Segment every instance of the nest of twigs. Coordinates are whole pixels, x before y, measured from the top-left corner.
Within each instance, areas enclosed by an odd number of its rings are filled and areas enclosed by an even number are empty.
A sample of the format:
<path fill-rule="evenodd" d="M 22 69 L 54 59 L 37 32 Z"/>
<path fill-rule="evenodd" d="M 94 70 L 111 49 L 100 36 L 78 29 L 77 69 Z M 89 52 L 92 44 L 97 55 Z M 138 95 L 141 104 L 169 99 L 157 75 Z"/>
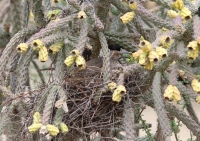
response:
<path fill-rule="evenodd" d="M 85 70 L 76 72 L 72 77 L 65 79 L 65 86 L 68 94 L 67 103 L 69 109 L 68 113 L 64 115 L 63 121 L 68 125 L 70 129 L 74 129 L 68 133 L 73 135 L 78 133 L 76 132 L 83 133 L 101 132 L 103 130 L 111 129 L 122 126 L 122 121 L 124 108 L 124 104 L 123 104 L 126 99 L 130 99 L 134 101 L 135 98 L 140 94 L 141 76 L 139 71 L 132 74 L 128 76 L 125 76 L 125 81 L 124 85 L 127 89 L 127 94 L 123 98 L 123 100 L 119 103 L 112 101 L 112 92 L 105 88 L 103 82 L 102 74 L 99 68 L 89 67 Z M 112 81 L 117 82 L 116 74 L 114 74 Z"/>

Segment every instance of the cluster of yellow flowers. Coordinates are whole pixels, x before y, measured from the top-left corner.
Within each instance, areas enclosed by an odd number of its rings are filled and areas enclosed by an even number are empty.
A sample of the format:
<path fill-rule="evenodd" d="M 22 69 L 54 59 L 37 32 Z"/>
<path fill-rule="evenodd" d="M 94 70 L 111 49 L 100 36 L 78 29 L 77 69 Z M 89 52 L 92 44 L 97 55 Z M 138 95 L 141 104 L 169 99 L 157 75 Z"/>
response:
<path fill-rule="evenodd" d="M 198 56 L 200 48 L 200 37 L 197 41 L 193 41 L 189 42 L 189 44 L 187 46 L 187 50 L 188 58 L 193 59 L 195 60 Z"/>
<path fill-rule="evenodd" d="M 108 84 L 108 88 L 111 90 L 112 93 L 113 91 L 112 100 L 116 102 L 120 102 L 122 98 L 122 95 L 123 97 L 126 93 L 126 88 L 122 85 L 118 85 L 117 87 L 117 84 L 113 82 L 112 82 Z"/>
<path fill-rule="evenodd" d="M 33 133 L 39 130 L 39 129 L 44 130 L 40 132 L 43 134 L 47 133 L 54 137 L 57 136 L 58 132 L 59 134 L 59 129 L 60 127 L 60 129 L 62 133 L 66 133 L 68 132 L 68 128 L 66 124 L 62 122 L 59 125 L 59 127 L 59 128 L 51 124 L 43 125 L 42 124 L 41 116 L 39 112 L 35 112 L 33 116 L 33 123 L 32 125 L 28 127 L 29 132 L 32 133 Z"/>
<path fill-rule="evenodd" d="M 39 51 L 39 58 L 38 58 L 40 62 L 46 62 L 48 59 L 48 51 L 46 47 L 44 46 L 42 41 L 38 39 L 37 40 L 33 40 L 31 44 L 32 49 L 36 51 Z"/>
<path fill-rule="evenodd" d="M 70 52 L 70 56 L 67 57 L 64 62 L 68 67 L 70 66 L 75 62 L 77 67 L 80 69 L 85 69 L 86 67 L 86 62 L 84 58 L 80 55 L 78 50 L 73 50 Z"/>
<path fill-rule="evenodd" d="M 38 40 L 33 40 L 31 44 L 32 49 L 36 51 L 39 51 L 39 61 L 44 62 L 48 60 L 48 53 L 47 49 L 43 44 L 41 40 L 37 39 Z M 16 50 L 17 48 L 17 52 L 22 53 L 26 52 L 28 48 L 28 44 L 24 43 L 21 43 L 17 46 Z"/>
<path fill-rule="evenodd" d="M 146 40 L 145 40 L 142 38 L 139 44 L 140 49 L 137 52 L 133 53 L 132 54 L 132 55 L 135 59 L 140 65 L 144 66 L 145 69 L 152 70 L 153 68 L 154 63 L 158 62 L 158 60 L 166 57 L 167 56 L 167 52 L 166 48 L 167 48 L 171 45 L 173 41 L 172 40 L 169 36 L 163 36 L 162 38 L 161 36 L 160 42 L 161 46 L 157 47 L 156 46 L 155 52 L 152 48 L 152 47 L 151 43 Z"/>
<path fill-rule="evenodd" d="M 180 92 L 177 88 L 176 86 L 170 85 L 165 89 L 164 96 L 164 97 L 170 99 L 168 100 L 172 100 L 176 102 L 181 100 L 181 97 Z"/>
<path fill-rule="evenodd" d="M 184 22 L 192 18 L 192 17 L 191 13 L 192 14 L 190 10 L 184 6 L 184 4 L 183 0 L 175 0 L 174 2 L 173 0 L 172 7 L 174 8 L 179 12 L 177 13 L 176 11 L 172 10 L 168 10 L 167 14 L 170 18 L 174 18 L 178 16 L 179 14 L 181 17 L 183 22 Z"/>
<path fill-rule="evenodd" d="M 128 4 L 130 9 L 133 10 L 133 11 L 125 13 L 124 15 L 120 17 L 121 21 L 125 24 L 126 24 L 133 20 L 134 16 L 135 16 L 135 12 L 134 12 L 137 8 L 137 3 L 132 1 L 129 1 Z"/>

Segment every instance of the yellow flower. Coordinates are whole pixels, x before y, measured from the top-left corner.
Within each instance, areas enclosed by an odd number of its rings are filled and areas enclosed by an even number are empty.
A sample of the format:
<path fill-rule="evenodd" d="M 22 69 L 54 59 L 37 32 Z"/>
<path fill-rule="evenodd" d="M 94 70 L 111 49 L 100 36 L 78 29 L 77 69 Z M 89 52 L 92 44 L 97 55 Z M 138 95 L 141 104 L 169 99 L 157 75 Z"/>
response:
<path fill-rule="evenodd" d="M 59 52 L 59 51 L 63 45 L 63 43 L 61 42 L 57 42 L 59 43 L 56 43 L 50 46 L 49 48 L 49 52 L 55 54 L 58 52 Z"/>
<path fill-rule="evenodd" d="M 120 102 L 122 98 L 122 95 L 121 94 L 114 91 L 113 95 L 112 96 L 112 100 L 116 102 Z"/>
<path fill-rule="evenodd" d="M 133 12 L 128 12 L 124 14 L 124 15 L 120 17 L 121 21 L 125 24 L 128 23 L 133 20 L 133 19 L 135 15 L 136 14 L 132 11 Z"/>
<path fill-rule="evenodd" d="M 48 52 L 46 47 L 44 45 L 39 51 L 39 58 L 38 58 L 40 62 L 46 62 L 48 59 Z"/>
<path fill-rule="evenodd" d="M 28 45 L 25 43 L 21 43 L 17 46 L 16 50 L 17 48 L 17 52 L 22 53 L 26 52 L 28 48 Z"/>
<path fill-rule="evenodd" d="M 52 10 L 47 12 L 47 19 L 50 20 L 55 20 L 57 16 L 61 13 L 62 10 L 58 9 L 56 10 Z"/>
<path fill-rule="evenodd" d="M 129 4 L 129 8 L 132 10 L 137 10 L 137 6 L 138 8 L 137 3 L 138 2 L 134 1 L 136 2 L 130 1 Z"/>
<path fill-rule="evenodd" d="M 185 7 L 182 9 L 181 10 L 179 13 L 182 19 L 186 21 L 192 18 L 192 15 L 190 14 L 192 14 L 190 10 L 187 8 Z"/>
<path fill-rule="evenodd" d="M 114 91 L 112 96 L 112 100 L 118 102 L 120 102 L 122 98 L 122 96 L 126 94 L 126 89 L 123 85 L 119 85 Z"/>
<path fill-rule="evenodd" d="M 189 51 L 198 50 L 198 45 L 197 41 L 193 41 L 189 42 L 189 44 L 187 46 L 187 48 Z"/>
<path fill-rule="evenodd" d="M 191 83 L 191 85 L 194 91 L 198 93 L 199 91 L 200 93 L 200 81 L 199 83 L 197 79 L 193 79 Z"/>
<path fill-rule="evenodd" d="M 147 54 L 148 53 L 144 52 L 140 54 L 139 59 L 139 64 L 141 65 L 145 65 L 147 58 Z"/>
<path fill-rule="evenodd" d="M 32 124 L 32 125 L 28 127 L 29 132 L 32 133 L 33 133 L 39 130 L 42 126 L 42 124 Z"/>
<path fill-rule="evenodd" d="M 68 128 L 66 124 L 62 122 L 61 124 L 60 122 L 60 129 L 62 132 L 63 133 L 67 133 L 68 132 Z"/>
<path fill-rule="evenodd" d="M 173 41 L 170 36 L 162 36 L 160 40 L 160 44 L 161 43 L 163 48 L 168 48 L 170 46 L 172 46 L 170 45 L 174 42 Z"/>
<path fill-rule="evenodd" d="M 196 99 L 196 100 L 200 105 L 200 97 L 199 95 Z"/>
<path fill-rule="evenodd" d="M 153 68 L 154 62 L 151 62 L 148 60 L 145 65 L 144 68 L 148 70 L 152 70 Z"/>
<path fill-rule="evenodd" d="M 86 17 L 86 13 L 83 11 L 79 11 L 78 16 L 79 19 L 85 19 Z"/>
<path fill-rule="evenodd" d="M 42 123 L 41 114 L 39 112 L 35 112 L 33 116 L 33 124 L 38 124 Z"/>
<path fill-rule="evenodd" d="M 117 86 L 118 85 L 114 82 L 112 82 L 108 84 L 108 86 L 109 90 L 113 91 Z"/>
<path fill-rule="evenodd" d="M 152 50 L 152 47 L 150 42 L 146 40 L 142 39 L 139 44 L 139 46 L 143 51 L 148 53 L 149 52 Z"/>
<path fill-rule="evenodd" d="M 158 54 L 160 59 L 163 58 L 165 58 L 167 55 L 167 50 L 161 47 L 157 47 L 156 50 L 157 54 Z"/>
<path fill-rule="evenodd" d="M 86 62 L 84 58 L 82 56 L 78 55 L 76 58 L 75 62 L 77 67 L 80 69 L 85 69 L 86 67 Z"/>
<path fill-rule="evenodd" d="M 164 97 L 169 99 L 170 100 L 174 100 L 176 102 L 181 100 L 181 97 L 180 92 L 177 88 L 176 86 L 169 85 L 165 90 Z"/>
<path fill-rule="evenodd" d="M 76 57 L 71 55 L 67 57 L 64 62 L 68 67 L 72 65 L 75 61 Z"/>
<path fill-rule="evenodd" d="M 44 46 L 42 41 L 38 39 L 34 40 L 33 40 L 31 44 L 32 49 L 38 51 Z"/>
<path fill-rule="evenodd" d="M 79 55 L 79 51 L 77 50 L 72 50 L 70 53 L 71 55 L 77 57 Z"/>
<path fill-rule="evenodd" d="M 118 85 L 116 89 L 121 95 L 125 95 L 126 93 L 126 88 L 122 85 Z"/>
<path fill-rule="evenodd" d="M 179 15 L 178 14 L 176 11 L 172 10 L 168 10 L 167 15 L 171 18 L 175 18 Z"/>
<path fill-rule="evenodd" d="M 184 6 L 184 4 L 182 0 L 176 0 L 172 3 L 172 7 L 177 8 L 175 9 L 181 10 Z"/>
<path fill-rule="evenodd" d="M 139 50 L 133 53 L 132 52 L 132 56 L 136 59 L 139 59 L 140 54 L 144 52 L 140 49 Z"/>
<path fill-rule="evenodd" d="M 195 60 L 198 56 L 199 51 L 197 50 L 193 50 L 195 51 L 189 51 L 187 52 L 188 56 L 188 58 Z"/>
<path fill-rule="evenodd" d="M 159 59 L 159 57 L 156 51 L 150 51 L 148 55 L 148 58 L 150 62 L 152 62 L 156 63 Z"/>
<path fill-rule="evenodd" d="M 48 132 L 50 135 L 55 137 L 55 135 L 56 137 L 59 132 L 59 129 L 53 125 L 49 124 L 45 126 L 47 127 L 46 128 Z"/>

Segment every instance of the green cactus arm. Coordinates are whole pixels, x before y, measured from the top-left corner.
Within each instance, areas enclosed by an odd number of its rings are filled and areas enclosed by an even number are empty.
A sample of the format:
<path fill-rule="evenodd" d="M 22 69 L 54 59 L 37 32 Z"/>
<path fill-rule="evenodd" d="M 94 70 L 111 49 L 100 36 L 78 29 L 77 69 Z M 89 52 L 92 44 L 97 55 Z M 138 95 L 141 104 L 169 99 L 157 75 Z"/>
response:
<path fill-rule="evenodd" d="M 43 110 L 42 123 L 45 125 L 49 123 L 51 123 L 51 117 L 52 111 L 55 101 L 56 96 L 58 91 L 58 86 L 56 85 L 55 84 L 49 92 L 46 100 L 46 102 Z"/>
<path fill-rule="evenodd" d="M 161 72 L 156 72 L 155 76 L 154 77 L 152 85 L 153 89 L 152 89 L 154 104 L 158 118 L 159 124 L 161 128 L 163 137 L 166 138 L 169 136 L 171 136 L 172 131 L 171 130 L 170 124 L 167 114 L 165 107 L 164 102 L 162 95 L 161 88 Z"/>
<path fill-rule="evenodd" d="M 34 19 L 36 23 L 36 25 L 40 28 L 45 26 L 46 25 L 46 21 L 45 20 L 43 11 L 42 0 L 37 1 L 39 0 L 32 0 L 32 11 L 34 15 Z"/>
<path fill-rule="evenodd" d="M 104 84 L 105 84 L 110 81 L 111 74 L 110 71 L 110 50 L 108 48 L 107 39 L 106 41 L 105 35 L 101 32 L 98 33 L 100 44 L 101 44 L 103 57 L 104 58 L 103 61 L 103 71 L 102 69 L 103 74 L 103 78 Z"/>

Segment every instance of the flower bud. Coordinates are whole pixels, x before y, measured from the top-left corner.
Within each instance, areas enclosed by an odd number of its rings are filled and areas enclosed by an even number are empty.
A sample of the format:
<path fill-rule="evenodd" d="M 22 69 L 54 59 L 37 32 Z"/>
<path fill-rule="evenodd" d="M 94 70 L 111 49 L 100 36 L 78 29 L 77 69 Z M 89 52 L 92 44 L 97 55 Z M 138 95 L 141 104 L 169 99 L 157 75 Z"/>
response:
<path fill-rule="evenodd" d="M 39 112 L 35 112 L 33 116 L 33 124 L 38 124 L 42 123 L 41 114 Z"/>
<path fill-rule="evenodd" d="M 58 9 L 56 10 L 52 10 L 47 12 L 47 19 L 50 20 L 55 20 L 57 16 L 61 13 L 62 10 Z"/>
<path fill-rule="evenodd" d="M 184 4 L 182 0 L 176 0 L 172 3 L 172 7 L 176 8 L 177 10 L 181 10 L 184 6 Z"/>
<path fill-rule="evenodd" d="M 32 133 L 33 133 L 39 130 L 42 126 L 42 124 L 32 124 L 32 125 L 28 127 L 29 132 Z"/>
<path fill-rule="evenodd" d="M 59 129 L 53 125 L 49 124 L 47 124 L 46 127 L 47 130 L 50 135 L 55 137 L 55 135 L 56 137 L 59 132 Z"/>
<path fill-rule="evenodd" d="M 170 36 L 162 36 L 160 40 L 160 44 L 161 43 L 163 48 L 167 48 L 170 47 L 173 42 L 173 41 Z"/>
<path fill-rule="evenodd" d="M 169 99 L 170 100 L 174 100 L 176 102 L 181 100 L 181 97 L 180 92 L 177 88 L 176 86 L 169 85 L 165 90 L 164 97 Z"/>
<path fill-rule="evenodd" d="M 63 133 L 67 133 L 68 132 L 68 128 L 66 124 L 62 122 L 61 124 L 60 122 L 60 129 L 62 132 Z"/>
<path fill-rule="evenodd" d="M 190 14 L 192 14 L 190 10 L 187 8 L 185 7 L 182 9 L 181 10 L 179 13 L 182 19 L 186 21 L 192 18 L 192 15 Z"/>
<path fill-rule="evenodd" d="M 17 46 L 16 50 L 17 48 L 17 52 L 22 53 L 26 52 L 28 48 L 28 45 L 25 43 L 21 43 Z"/>
<path fill-rule="evenodd" d="M 49 52 L 55 54 L 58 52 L 59 52 L 59 51 L 63 45 L 63 43 L 61 42 L 57 43 L 56 43 L 50 46 L 49 48 Z"/>
<path fill-rule="evenodd" d="M 32 49 L 38 51 L 44 46 L 42 41 L 38 39 L 37 40 L 33 40 L 31 44 Z"/>
<path fill-rule="evenodd" d="M 189 42 L 189 44 L 187 45 L 187 49 L 190 51 L 193 51 L 198 50 L 198 45 L 197 41 L 193 41 Z"/>
<path fill-rule="evenodd" d="M 139 64 L 141 65 L 145 65 L 147 58 L 147 54 L 148 53 L 144 52 L 140 54 L 139 59 Z"/>
<path fill-rule="evenodd" d="M 130 1 L 129 2 L 129 8 L 132 10 L 137 10 L 137 6 L 138 8 L 137 3 L 136 1 L 134 2 L 132 1 L 134 0 Z"/>
<path fill-rule="evenodd" d="M 178 15 L 179 14 L 175 11 L 173 10 L 168 10 L 167 15 L 168 16 L 171 18 L 176 18 Z"/>
<path fill-rule="evenodd" d="M 112 82 L 108 84 L 108 86 L 109 90 L 113 91 L 117 86 L 118 85 L 114 82 Z"/>
<path fill-rule="evenodd" d="M 191 85 L 194 91 L 198 93 L 199 91 L 200 93 L 200 81 L 199 83 L 197 79 L 193 79 L 191 83 Z"/>
<path fill-rule="evenodd" d="M 150 62 L 154 62 L 154 63 L 158 62 L 159 58 L 159 57 L 156 51 L 150 51 L 148 57 L 148 58 Z"/>
<path fill-rule="evenodd" d="M 81 19 L 85 19 L 86 17 L 86 13 L 84 11 L 80 11 L 78 14 L 78 18 Z"/>
<path fill-rule="evenodd" d="M 195 60 L 198 56 L 199 51 L 197 50 L 192 50 L 194 51 L 189 51 L 187 52 L 189 60 L 190 59 L 191 59 Z"/>
<path fill-rule="evenodd" d="M 75 61 L 76 57 L 71 55 L 67 57 L 64 62 L 68 67 L 72 65 Z"/>
<path fill-rule="evenodd" d="M 79 56 L 81 55 L 77 56 L 75 61 L 76 65 L 79 69 L 85 69 L 86 67 L 86 63 L 85 59 L 81 56 Z"/>
<path fill-rule="evenodd" d="M 70 53 L 71 55 L 77 57 L 79 55 L 79 51 L 77 50 L 72 50 Z"/>
<path fill-rule="evenodd" d="M 133 12 L 128 12 L 126 13 L 122 16 L 120 18 L 122 22 L 122 23 L 126 24 L 133 20 L 133 19 L 135 15 L 136 14 L 132 11 Z"/>
<path fill-rule="evenodd" d="M 167 57 L 167 50 L 161 47 L 157 47 L 156 50 L 157 54 L 158 54 L 160 59 Z"/>
<path fill-rule="evenodd" d="M 122 96 L 126 94 L 126 89 L 123 85 L 119 85 L 114 91 L 112 96 L 112 100 L 118 102 L 120 102 L 122 98 Z"/>
<path fill-rule="evenodd" d="M 39 58 L 38 58 L 40 62 L 46 62 L 48 59 L 48 52 L 46 47 L 44 45 L 39 51 Z"/>
<path fill-rule="evenodd" d="M 144 40 L 142 39 L 139 44 L 139 46 L 143 51 L 148 53 L 149 52 L 152 50 L 152 47 L 150 42 L 146 40 Z"/>

